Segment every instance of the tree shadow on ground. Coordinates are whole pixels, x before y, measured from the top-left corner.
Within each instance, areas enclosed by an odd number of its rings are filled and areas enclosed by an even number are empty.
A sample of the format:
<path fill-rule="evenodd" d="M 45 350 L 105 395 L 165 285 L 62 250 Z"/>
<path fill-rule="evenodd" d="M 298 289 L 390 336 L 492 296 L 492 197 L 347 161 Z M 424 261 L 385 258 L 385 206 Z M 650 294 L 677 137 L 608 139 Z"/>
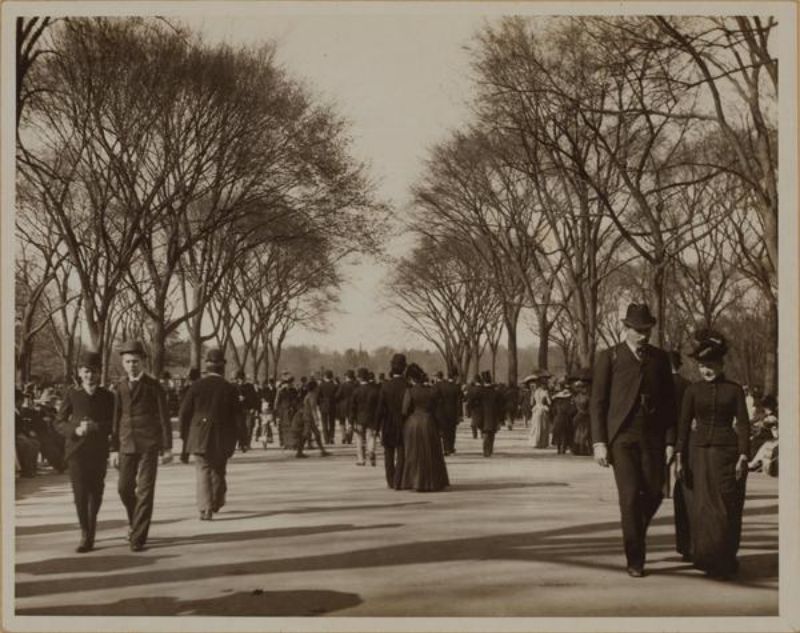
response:
<path fill-rule="evenodd" d="M 363 601 L 358 594 L 324 590 L 266 591 L 258 589 L 247 592 L 238 592 L 214 598 L 197 600 L 180 600 L 169 597 L 162 597 L 122 600 L 110 603 L 90 605 L 71 605 L 17 609 L 16 616 L 34 615 L 89 616 L 133 616 L 137 615 L 162 616 L 183 615 L 187 616 L 284 617 L 321 615 L 361 605 Z"/>
<path fill-rule="evenodd" d="M 492 491 L 510 489 L 519 489 L 543 487 L 569 487 L 571 484 L 564 482 L 490 482 L 492 483 L 458 484 L 453 484 L 447 490 L 451 492 Z"/>
<path fill-rule="evenodd" d="M 39 472 L 36 477 L 28 478 L 20 478 L 15 481 L 15 501 L 22 500 L 30 496 L 35 495 L 39 498 L 48 493 L 41 491 L 48 487 L 69 485 L 69 479 L 67 473 L 59 473 L 53 470 L 47 470 L 49 471 Z M 51 496 L 63 496 L 61 492 L 54 492 Z"/>
<path fill-rule="evenodd" d="M 20 581 L 16 586 L 17 598 L 58 593 L 200 581 L 230 575 L 258 575 L 377 568 L 460 561 L 506 560 L 517 562 L 540 562 L 581 569 L 603 570 L 623 573 L 622 541 L 618 520 L 599 523 L 589 523 L 545 530 L 443 540 L 418 541 L 342 552 L 191 566 L 115 575 L 75 578 L 66 586 L 62 580 Z M 774 587 L 760 584 L 756 581 L 777 578 L 777 554 L 758 554 L 757 564 L 749 564 L 749 556 L 743 557 L 741 573 L 734 583 L 774 591 Z M 690 565 L 669 565 L 666 554 L 675 551 L 674 534 L 651 534 L 648 540 L 649 561 L 657 560 L 660 566 L 654 574 L 685 575 Z M 774 535 L 758 535 L 759 543 L 777 548 L 777 529 Z M 777 506 L 755 509 L 747 514 L 775 514 Z M 750 536 L 745 522 L 742 547 L 748 548 Z M 672 523 L 672 517 L 663 517 L 653 521 L 655 525 Z M 619 556 L 619 563 L 607 563 L 603 556 Z M 299 530 L 287 530 L 294 534 L 302 534 Z M 232 535 L 219 535 L 221 540 Z M 621 583 L 628 578 L 621 575 Z"/>
<path fill-rule="evenodd" d="M 311 514 L 329 512 L 345 512 L 359 510 L 377 510 L 413 506 L 426 505 L 432 502 L 420 501 L 418 502 L 403 502 L 387 504 L 336 505 L 324 506 L 308 506 L 296 508 L 290 508 L 259 512 L 255 512 L 240 510 L 223 511 L 221 515 L 215 516 L 214 521 L 231 521 L 248 519 L 263 518 L 277 515 L 288 514 Z"/>
<path fill-rule="evenodd" d="M 73 531 L 79 532 L 79 525 L 76 517 L 73 523 L 27 526 L 16 526 L 15 533 L 17 538 L 24 536 L 31 536 Z M 113 519 L 109 520 L 99 521 L 97 526 L 98 536 L 102 532 L 108 530 L 115 530 L 125 528 L 129 525 L 127 520 L 123 519 Z M 185 519 L 169 519 L 153 520 L 151 524 L 160 525 L 172 523 L 184 520 Z"/>
<path fill-rule="evenodd" d="M 274 538 L 293 537 L 343 532 L 349 533 L 368 530 L 403 527 L 403 524 L 394 523 L 360 526 L 349 524 L 334 524 L 328 525 L 280 528 L 201 534 L 183 537 L 171 537 L 151 538 L 148 542 L 148 549 L 158 549 L 186 545 L 227 543 Z"/>
<path fill-rule="evenodd" d="M 17 564 L 15 569 L 16 573 L 26 573 L 36 575 L 47 575 L 71 573 L 91 573 L 117 571 L 128 568 L 149 566 L 154 564 L 160 559 L 177 558 L 177 555 L 159 556 L 107 555 L 95 555 L 91 553 L 76 557 L 64 557 L 34 562 Z"/>

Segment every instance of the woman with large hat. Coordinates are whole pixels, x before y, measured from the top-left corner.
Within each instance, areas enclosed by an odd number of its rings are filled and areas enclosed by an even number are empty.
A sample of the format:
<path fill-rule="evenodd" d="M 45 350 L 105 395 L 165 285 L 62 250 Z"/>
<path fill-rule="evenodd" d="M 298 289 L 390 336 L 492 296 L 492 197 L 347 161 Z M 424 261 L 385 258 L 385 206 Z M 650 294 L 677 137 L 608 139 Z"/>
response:
<path fill-rule="evenodd" d="M 81 531 L 81 539 L 76 551 L 81 554 L 91 551 L 94 546 L 97 516 L 102 503 L 114 409 L 114 395 L 99 384 L 102 361 L 101 354 L 87 351 L 80 360 L 77 369 L 80 386 L 67 389 L 54 425 L 58 432 L 65 437 L 65 454 Z"/>
<path fill-rule="evenodd" d="M 591 370 L 587 368 L 580 368 L 570 377 L 573 387 L 574 414 L 572 420 L 573 435 L 572 440 L 572 451 L 573 455 L 587 456 L 592 455 L 591 422 L 590 417 L 590 387 L 592 379 Z"/>
<path fill-rule="evenodd" d="M 724 360 L 728 347 L 725 337 L 717 331 L 706 329 L 695 334 L 697 344 L 690 355 L 697 363 L 701 380 L 688 386 L 684 394 L 678 429 L 677 456 L 679 477 L 690 490 L 689 509 L 690 556 L 695 566 L 716 577 L 729 577 L 737 572 L 738 564 L 736 557 L 740 541 L 749 449 L 750 425 L 743 388 L 724 376 Z"/>
<path fill-rule="evenodd" d="M 550 407 L 552 402 L 547 385 L 550 374 L 545 370 L 537 370 L 531 377 L 535 380 L 531 397 L 532 409 L 532 413 L 531 424 L 529 434 L 529 443 L 532 448 L 547 448 L 550 444 Z"/>

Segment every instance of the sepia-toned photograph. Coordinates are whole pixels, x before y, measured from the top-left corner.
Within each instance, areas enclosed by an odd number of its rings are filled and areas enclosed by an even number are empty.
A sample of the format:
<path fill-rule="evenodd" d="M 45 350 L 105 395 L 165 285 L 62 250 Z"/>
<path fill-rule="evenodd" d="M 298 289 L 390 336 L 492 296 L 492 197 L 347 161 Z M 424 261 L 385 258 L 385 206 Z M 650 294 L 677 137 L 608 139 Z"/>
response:
<path fill-rule="evenodd" d="M 693 630 L 799 631 L 800 487 L 798 410 L 797 19 L 794 3 L 630 4 L 401 2 L 45 3 L 19 1 L 2 4 L 2 408 L 3 631 Z"/>

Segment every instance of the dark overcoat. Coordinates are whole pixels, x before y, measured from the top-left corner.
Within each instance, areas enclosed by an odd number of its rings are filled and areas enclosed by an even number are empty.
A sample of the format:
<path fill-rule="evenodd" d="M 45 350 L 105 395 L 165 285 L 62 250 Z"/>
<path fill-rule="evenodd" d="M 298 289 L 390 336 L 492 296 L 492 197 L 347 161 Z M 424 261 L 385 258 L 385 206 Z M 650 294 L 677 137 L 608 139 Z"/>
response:
<path fill-rule="evenodd" d="M 54 424 L 55 428 L 65 439 L 65 459 L 73 458 L 90 461 L 105 461 L 108 456 L 114 409 L 114 395 L 106 388 L 98 386 L 92 396 L 82 388 L 70 388 L 66 391 Z M 78 436 L 75 432 L 85 418 L 96 424 L 96 428 L 82 436 Z"/>
<path fill-rule="evenodd" d="M 208 459 L 228 459 L 233 453 L 237 444 L 239 426 L 244 411 L 238 397 L 237 387 L 218 374 L 209 374 L 199 380 L 194 382 L 185 395 L 180 407 L 179 416 L 181 436 L 184 442 L 183 454 L 203 454 Z"/>
<path fill-rule="evenodd" d="M 378 399 L 376 418 L 380 429 L 383 443 L 385 447 L 393 447 L 402 446 L 403 414 L 402 410 L 403 398 L 407 389 L 407 383 L 405 378 L 401 376 L 393 376 L 391 379 L 381 384 Z"/>

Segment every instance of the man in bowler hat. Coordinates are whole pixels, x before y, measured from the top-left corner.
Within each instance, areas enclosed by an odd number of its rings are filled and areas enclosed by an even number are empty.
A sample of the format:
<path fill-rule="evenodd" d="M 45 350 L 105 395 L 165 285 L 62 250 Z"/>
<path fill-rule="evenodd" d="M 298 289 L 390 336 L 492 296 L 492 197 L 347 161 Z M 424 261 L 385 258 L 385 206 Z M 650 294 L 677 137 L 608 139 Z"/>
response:
<path fill-rule="evenodd" d="M 390 379 L 380 386 L 376 411 L 376 419 L 381 432 L 384 449 L 385 473 L 387 484 L 389 488 L 399 489 L 404 464 L 403 429 L 403 415 L 402 410 L 403 400 L 407 387 L 405 372 L 407 364 L 405 354 L 395 354 L 390 361 Z"/>
<path fill-rule="evenodd" d="M 98 512 L 102 504 L 114 410 L 114 395 L 99 384 L 102 356 L 95 352 L 86 352 L 79 362 L 77 370 L 80 386 L 69 388 L 65 394 L 55 422 L 55 429 L 65 437 L 65 454 L 81 531 L 81 539 L 76 551 L 82 553 L 91 551 L 94 545 Z"/>
<path fill-rule="evenodd" d="M 194 454 L 197 486 L 197 504 L 200 520 L 211 520 L 214 513 L 218 512 L 224 504 L 227 489 L 226 476 L 226 466 L 235 449 L 247 402 L 240 399 L 240 390 L 224 378 L 225 357 L 220 349 L 210 349 L 205 357 L 206 375 L 191 385 L 181 404 L 179 415 L 181 437 L 183 441 L 181 460 L 186 464 L 189 454 Z"/>
<path fill-rule="evenodd" d="M 121 500 L 126 509 L 129 523 L 129 541 L 131 550 L 137 552 L 143 549 L 147 539 L 152 516 L 157 469 L 160 455 L 164 464 L 172 460 L 172 432 L 165 393 L 158 381 L 143 371 L 144 348 L 140 341 L 130 341 L 123 344 L 119 351 L 126 376 L 119 383 L 115 392 L 114 411 L 111 444 L 111 462 L 119 467 L 118 489 Z"/>
<path fill-rule="evenodd" d="M 633 577 L 643 577 L 646 552 L 645 541 L 647 527 L 662 501 L 665 466 L 672 458 L 674 452 L 676 411 L 675 394 L 670 362 L 666 352 L 647 343 L 656 321 L 646 305 L 632 303 L 628 307 L 624 323 L 626 340 L 599 353 L 595 363 L 590 404 L 591 430 L 595 460 L 603 467 L 612 466 L 618 491 L 627 571 Z"/>
<path fill-rule="evenodd" d="M 440 381 L 436 383 L 435 389 L 439 392 L 437 418 L 442 426 L 440 430 L 445 456 L 455 454 L 455 440 L 457 427 L 462 417 L 463 396 L 461 386 L 457 383 L 458 373 L 457 369 L 451 368 L 446 379 L 442 376 Z"/>

